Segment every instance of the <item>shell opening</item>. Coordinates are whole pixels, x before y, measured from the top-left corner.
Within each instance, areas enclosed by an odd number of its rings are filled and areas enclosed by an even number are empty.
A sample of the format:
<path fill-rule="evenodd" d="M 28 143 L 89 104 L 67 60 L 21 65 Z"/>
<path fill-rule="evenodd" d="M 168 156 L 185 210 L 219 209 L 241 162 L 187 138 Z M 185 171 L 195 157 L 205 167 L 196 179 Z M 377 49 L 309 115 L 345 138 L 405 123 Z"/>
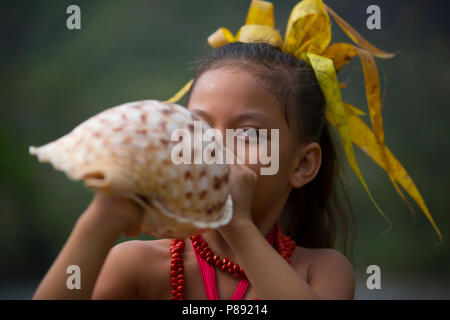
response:
<path fill-rule="evenodd" d="M 85 182 L 88 187 L 100 188 L 105 187 L 109 184 L 109 180 L 108 178 L 103 171 L 98 170 L 96 171 L 89 172 L 83 175 L 82 178 Z"/>
<path fill-rule="evenodd" d="M 151 205 L 148 199 L 143 195 L 139 194 L 134 194 L 139 198 L 146 204 L 150 206 Z"/>

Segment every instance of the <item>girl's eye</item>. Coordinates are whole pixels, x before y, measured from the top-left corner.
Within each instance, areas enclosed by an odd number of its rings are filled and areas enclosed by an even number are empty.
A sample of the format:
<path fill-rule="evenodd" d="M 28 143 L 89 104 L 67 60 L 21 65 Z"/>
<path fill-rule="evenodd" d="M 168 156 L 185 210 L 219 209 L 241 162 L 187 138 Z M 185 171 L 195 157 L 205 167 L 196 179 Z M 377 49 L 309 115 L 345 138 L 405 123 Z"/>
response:
<path fill-rule="evenodd" d="M 252 127 L 250 128 L 246 128 L 240 129 L 243 131 L 236 137 L 239 139 L 245 140 L 247 142 L 257 142 L 258 136 L 259 138 L 259 133 L 257 129 Z"/>
<path fill-rule="evenodd" d="M 257 129 L 253 128 L 244 128 L 246 129 L 242 129 L 244 130 L 243 135 L 249 137 L 258 137 L 259 135 Z"/>

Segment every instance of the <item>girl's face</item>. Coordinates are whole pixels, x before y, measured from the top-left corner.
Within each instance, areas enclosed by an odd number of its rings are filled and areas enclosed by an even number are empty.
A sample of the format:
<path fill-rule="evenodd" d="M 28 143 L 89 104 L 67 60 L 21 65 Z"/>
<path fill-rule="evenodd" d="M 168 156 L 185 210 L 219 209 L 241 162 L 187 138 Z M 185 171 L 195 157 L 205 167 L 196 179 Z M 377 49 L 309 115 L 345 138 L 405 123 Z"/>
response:
<path fill-rule="evenodd" d="M 255 76 L 239 67 L 224 67 L 207 71 L 201 75 L 191 93 L 188 105 L 188 109 L 208 123 L 211 127 L 220 130 L 224 138 L 225 143 L 226 129 L 244 129 L 244 135 L 234 140 L 241 139 L 246 140 L 245 146 L 246 150 L 246 166 L 253 170 L 258 176 L 257 183 L 252 204 L 252 213 L 254 221 L 270 213 L 280 213 L 292 187 L 299 187 L 307 182 L 299 180 L 298 172 L 303 152 L 288 125 L 276 96 L 265 89 Z M 246 137 L 250 132 L 245 130 L 252 129 L 268 129 L 268 154 L 274 159 L 270 149 L 271 142 L 270 129 L 279 129 L 279 165 L 278 172 L 273 175 L 260 175 L 260 168 L 270 166 L 259 164 L 259 158 L 256 164 L 248 164 L 248 152 L 258 146 L 250 143 Z"/>

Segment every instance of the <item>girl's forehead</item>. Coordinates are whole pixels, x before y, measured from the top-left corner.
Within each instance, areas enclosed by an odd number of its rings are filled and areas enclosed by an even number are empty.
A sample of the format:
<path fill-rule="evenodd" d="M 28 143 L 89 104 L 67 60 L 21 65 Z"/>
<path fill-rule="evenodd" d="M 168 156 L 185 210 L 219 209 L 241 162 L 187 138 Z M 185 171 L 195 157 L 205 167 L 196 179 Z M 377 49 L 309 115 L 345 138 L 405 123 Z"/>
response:
<path fill-rule="evenodd" d="M 276 96 L 271 92 L 267 88 L 262 81 L 252 74 L 242 68 L 221 68 L 207 71 L 198 78 L 191 94 L 188 108 L 198 108 L 212 110 L 217 108 L 226 109 L 229 113 L 247 110 L 253 110 L 272 114 L 280 112 L 279 102 Z"/>
<path fill-rule="evenodd" d="M 209 70 L 203 73 L 197 80 L 197 87 L 200 87 L 201 91 L 211 91 L 216 94 L 225 91 L 231 91 L 243 94 L 252 95 L 253 91 L 257 91 L 261 89 L 257 78 L 248 71 L 244 70 L 243 68 L 231 67 L 223 67 L 218 69 Z"/>

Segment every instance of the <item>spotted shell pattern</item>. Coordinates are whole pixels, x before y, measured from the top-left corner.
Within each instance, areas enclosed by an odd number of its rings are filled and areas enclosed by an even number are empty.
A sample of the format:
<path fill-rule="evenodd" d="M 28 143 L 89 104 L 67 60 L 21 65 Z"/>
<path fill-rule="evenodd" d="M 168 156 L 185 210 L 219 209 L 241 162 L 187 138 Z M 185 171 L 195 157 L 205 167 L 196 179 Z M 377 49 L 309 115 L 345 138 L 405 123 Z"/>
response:
<path fill-rule="evenodd" d="M 94 190 L 120 195 L 131 198 L 146 209 L 140 231 L 159 238 L 175 238 L 186 237 L 195 233 L 219 227 L 228 223 L 232 216 L 232 201 L 229 192 L 229 167 L 225 164 L 174 164 L 171 158 L 171 149 L 177 142 L 171 141 L 172 130 L 184 128 L 193 133 L 195 120 L 200 120 L 180 105 L 152 100 L 146 100 L 123 104 L 106 110 L 92 117 L 79 125 L 66 135 L 40 147 L 30 147 L 28 152 L 37 156 L 39 161 L 51 163 L 55 169 L 63 171 L 71 180 L 84 180 L 86 186 Z M 210 127 L 202 122 L 203 131 Z"/>

